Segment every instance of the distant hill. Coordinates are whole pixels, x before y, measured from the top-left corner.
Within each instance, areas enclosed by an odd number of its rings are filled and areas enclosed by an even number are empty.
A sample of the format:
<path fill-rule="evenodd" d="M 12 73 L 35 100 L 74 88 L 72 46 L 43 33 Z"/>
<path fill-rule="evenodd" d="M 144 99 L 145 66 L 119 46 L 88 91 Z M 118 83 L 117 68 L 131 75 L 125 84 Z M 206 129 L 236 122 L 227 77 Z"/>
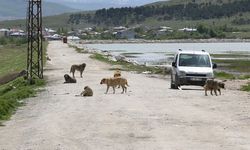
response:
<path fill-rule="evenodd" d="M 45 1 L 61 4 L 63 4 L 72 8 L 73 8 L 81 10 L 96 10 L 104 8 L 108 8 L 115 7 L 113 8 L 122 7 L 130 7 L 141 6 L 150 3 L 155 2 L 160 0 L 47 0 Z"/>
<path fill-rule="evenodd" d="M 0 20 L 25 18 L 26 17 L 27 7 L 28 1 L 26 0 L 0 0 Z M 76 10 L 63 5 L 49 2 L 44 2 L 44 1 L 42 2 L 43 6 L 43 16 L 48 16 L 52 15 L 61 14 L 67 12 L 72 12 Z"/>
<path fill-rule="evenodd" d="M 112 26 L 139 24 L 143 23 L 149 19 L 153 19 L 159 22 L 163 21 L 188 20 L 201 20 L 216 19 L 234 16 L 244 13 L 250 12 L 250 0 L 189 0 L 173 0 L 171 1 L 154 3 L 154 4 L 137 7 L 132 7 L 114 8 L 97 10 L 94 15 L 90 15 L 85 13 L 80 13 L 72 14 L 69 19 L 69 23 L 74 24 L 88 23 L 92 23 L 97 25 Z"/>
<path fill-rule="evenodd" d="M 44 26 L 55 28 L 80 29 L 91 26 L 101 27 L 124 26 L 135 26 L 140 25 L 150 27 L 169 26 L 176 29 L 187 27 L 196 27 L 200 24 L 205 24 L 210 26 L 214 28 L 226 28 L 225 31 L 230 30 L 226 27 L 235 28 L 234 32 L 243 31 L 250 31 L 250 0 L 172 0 L 168 1 L 164 1 L 153 3 L 138 7 L 126 7 L 120 8 L 100 9 L 96 11 L 87 12 L 87 11 L 82 12 L 70 13 L 54 16 L 44 17 Z M 4 22 L 0 22 L 0 27 L 19 26 L 25 24 L 25 21 L 8 21 Z"/>

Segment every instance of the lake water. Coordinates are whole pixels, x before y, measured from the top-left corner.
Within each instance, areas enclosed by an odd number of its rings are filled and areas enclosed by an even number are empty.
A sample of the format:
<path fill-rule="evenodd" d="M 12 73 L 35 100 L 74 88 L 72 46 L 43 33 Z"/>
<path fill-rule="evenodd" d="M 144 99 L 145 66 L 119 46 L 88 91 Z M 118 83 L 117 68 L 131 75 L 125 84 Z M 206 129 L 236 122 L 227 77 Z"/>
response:
<path fill-rule="evenodd" d="M 165 63 L 169 63 L 169 62 L 173 56 L 173 55 L 178 49 L 187 50 L 196 50 L 194 51 L 204 50 L 212 54 L 231 53 L 250 54 L 250 43 L 244 42 L 240 43 L 144 43 L 136 44 L 138 43 L 129 44 L 131 43 L 119 44 L 85 44 L 84 46 L 95 49 L 109 51 L 111 54 L 116 55 L 123 55 L 130 59 L 134 60 L 141 64 L 146 63 L 161 63 L 159 64 Z"/>

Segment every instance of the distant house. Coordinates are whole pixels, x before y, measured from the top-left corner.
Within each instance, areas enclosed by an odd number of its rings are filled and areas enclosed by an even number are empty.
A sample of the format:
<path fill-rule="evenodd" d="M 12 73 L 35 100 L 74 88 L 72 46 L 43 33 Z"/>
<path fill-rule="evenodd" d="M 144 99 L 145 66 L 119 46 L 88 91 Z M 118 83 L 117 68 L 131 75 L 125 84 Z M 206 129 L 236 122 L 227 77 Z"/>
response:
<path fill-rule="evenodd" d="M 0 37 L 4 37 L 9 36 L 10 32 L 10 30 L 8 29 L 0 29 Z"/>
<path fill-rule="evenodd" d="M 15 37 L 23 37 L 27 35 L 23 32 L 14 32 L 10 34 L 10 36 Z"/>
<path fill-rule="evenodd" d="M 173 32 L 173 29 L 171 27 L 161 26 L 158 30 L 156 34 L 159 35 L 161 35 L 169 32 Z"/>
<path fill-rule="evenodd" d="M 93 28 L 91 27 L 87 27 L 89 28 L 85 28 L 84 31 L 87 32 L 85 31 L 89 32 L 93 30 Z"/>
<path fill-rule="evenodd" d="M 48 34 L 52 35 L 56 33 L 56 31 L 50 28 L 45 28 L 45 32 L 50 33 Z"/>
<path fill-rule="evenodd" d="M 76 36 L 68 36 L 67 39 L 70 40 L 75 41 L 80 40 L 80 38 Z"/>
<path fill-rule="evenodd" d="M 9 36 L 16 37 L 22 37 L 26 36 L 26 34 L 23 30 L 15 29 L 11 29 L 10 32 Z"/>
<path fill-rule="evenodd" d="M 195 28 L 182 28 L 184 29 L 179 29 L 179 31 L 188 32 L 197 32 L 197 29 Z"/>
<path fill-rule="evenodd" d="M 123 26 L 118 26 L 120 27 L 114 27 L 113 30 L 116 31 L 120 31 L 127 30 L 127 28 Z"/>
<path fill-rule="evenodd" d="M 124 30 L 116 32 L 116 37 L 122 39 L 135 39 L 135 37 L 136 33 L 134 31 L 128 30 Z"/>

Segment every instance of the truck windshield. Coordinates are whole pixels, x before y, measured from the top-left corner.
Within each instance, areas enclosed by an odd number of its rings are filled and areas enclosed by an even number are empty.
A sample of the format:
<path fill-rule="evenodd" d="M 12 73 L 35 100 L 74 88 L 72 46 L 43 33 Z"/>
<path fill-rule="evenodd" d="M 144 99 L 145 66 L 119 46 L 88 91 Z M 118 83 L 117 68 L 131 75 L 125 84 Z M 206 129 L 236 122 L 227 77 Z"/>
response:
<path fill-rule="evenodd" d="M 179 66 L 183 66 L 196 67 L 211 67 L 211 63 L 208 55 L 196 54 L 180 54 L 179 62 Z"/>

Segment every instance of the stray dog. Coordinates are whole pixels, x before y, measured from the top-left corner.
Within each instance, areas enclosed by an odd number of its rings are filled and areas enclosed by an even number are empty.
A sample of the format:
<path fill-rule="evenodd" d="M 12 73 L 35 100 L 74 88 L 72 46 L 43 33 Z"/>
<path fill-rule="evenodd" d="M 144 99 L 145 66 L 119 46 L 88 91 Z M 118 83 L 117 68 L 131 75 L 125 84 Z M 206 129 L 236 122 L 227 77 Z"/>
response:
<path fill-rule="evenodd" d="M 86 86 L 85 85 L 84 90 L 80 95 L 84 97 L 88 97 L 93 96 L 93 91 L 89 86 Z"/>
<path fill-rule="evenodd" d="M 221 89 L 225 89 L 225 83 L 223 83 L 227 81 L 225 79 L 224 81 L 220 82 L 222 81 L 218 81 L 218 90 L 221 96 Z"/>
<path fill-rule="evenodd" d="M 121 77 L 121 71 L 120 70 L 116 70 L 114 73 L 114 77 Z"/>
<path fill-rule="evenodd" d="M 72 65 L 70 70 L 70 74 L 71 72 L 73 74 L 73 78 L 75 78 L 74 74 L 76 70 L 80 71 L 80 76 L 82 79 L 82 74 L 85 69 L 86 65 L 84 62 L 83 64 L 77 65 Z"/>
<path fill-rule="evenodd" d="M 67 74 L 64 75 L 65 82 L 63 83 L 76 83 L 76 79 L 71 77 Z"/>
<path fill-rule="evenodd" d="M 100 83 L 101 84 L 107 84 L 107 89 L 105 94 L 107 94 L 110 86 L 113 88 L 113 94 L 115 94 L 115 87 L 118 85 L 122 87 L 122 94 L 125 92 L 127 92 L 127 88 L 126 85 L 129 86 L 127 80 L 127 79 L 119 77 L 115 77 L 117 78 L 103 78 Z"/>
<path fill-rule="evenodd" d="M 206 82 L 205 86 L 204 84 L 205 96 L 207 96 L 207 92 L 209 89 L 212 96 L 213 94 L 213 90 L 216 96 L 217 96 L 217 91 L 219 91 L 220 96 L 221 94 L 221 88 L 225 89 L 225 84 L 224 82 L 226 81 L 220 82 L 222 81 L 217 81 L 213 79 L 208 79 Z"/>

